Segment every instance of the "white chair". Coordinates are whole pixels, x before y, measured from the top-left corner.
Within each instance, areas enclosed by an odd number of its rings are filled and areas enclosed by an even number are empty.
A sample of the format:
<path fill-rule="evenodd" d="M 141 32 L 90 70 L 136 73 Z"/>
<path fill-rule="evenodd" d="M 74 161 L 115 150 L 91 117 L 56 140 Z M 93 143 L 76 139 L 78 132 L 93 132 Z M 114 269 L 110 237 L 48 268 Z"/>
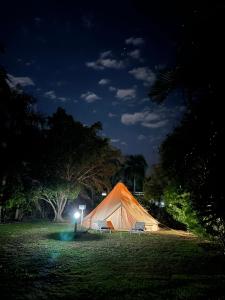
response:
<path fill-rule="evenodd" d="M 101 232 L 99 233 L 105 232 L 109 232 L 111 235 L 111 227 L 109 227 L 108 222 L 105 220 L 99 220 L 98 222 L 97 220 L 98 230 Z"/>
<path fill-rule="evenodd" d="M 138 222 L 140 221 L 136 222 L 134 226 L 130 231 L 130 233 L 140 233 L 138 234 L 143 233 L 145 232 L 145 222 Z"/>

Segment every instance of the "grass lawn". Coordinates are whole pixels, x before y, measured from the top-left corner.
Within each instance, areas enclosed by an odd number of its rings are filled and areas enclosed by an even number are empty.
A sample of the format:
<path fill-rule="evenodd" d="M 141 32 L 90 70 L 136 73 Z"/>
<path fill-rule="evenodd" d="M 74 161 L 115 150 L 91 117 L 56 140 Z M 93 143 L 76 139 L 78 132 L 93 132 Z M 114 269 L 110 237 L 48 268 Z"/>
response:
<path fill-rule="evenodd" d="M 217 245 L 186 235 L 179 235 L 174 232 L 163 231 L 158 233 L 147 234 L 111 233 L 85 233 L 73 240 L 73 225 L 65 224 L 35 223 L 26 223 L 22 224 L 0 224 L 0 299 L 7 299 L 132 299 L 225 299 L 225 258 L 221 255 Z"/>

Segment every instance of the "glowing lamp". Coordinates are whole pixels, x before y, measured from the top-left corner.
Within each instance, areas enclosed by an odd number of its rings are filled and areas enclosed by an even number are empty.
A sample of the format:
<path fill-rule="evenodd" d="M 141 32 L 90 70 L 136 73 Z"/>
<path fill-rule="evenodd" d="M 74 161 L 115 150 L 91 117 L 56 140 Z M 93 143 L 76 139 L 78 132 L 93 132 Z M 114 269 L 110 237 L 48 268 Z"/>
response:
<path fill-rule="evenodd" d="M 102 196 L 106 196 L 108 194 L 106 192 L 102 192 Z"/>
<path fill-rule="evenodd" d="M 74 218 L 77 219 L 79 219 L 80 215 L 80 212 L 76 211 L 74 214 Z"/>

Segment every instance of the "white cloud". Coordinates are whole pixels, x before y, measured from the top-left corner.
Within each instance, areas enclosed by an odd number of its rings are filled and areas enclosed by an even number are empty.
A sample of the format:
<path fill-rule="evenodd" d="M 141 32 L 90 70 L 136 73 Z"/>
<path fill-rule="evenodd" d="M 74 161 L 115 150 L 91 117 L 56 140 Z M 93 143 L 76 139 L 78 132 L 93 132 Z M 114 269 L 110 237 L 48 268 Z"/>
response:
<path fill-rule="evenodd" d="M 88 62 L 87 61 L 86 66 L 92 68 L 96 70 L 103 70 L 107 68 L 117 69 L 121 69 L 125 67 L 124 62 L 121 60 L 117 60 L 114 58 L 113 57 L 112 51 L 108 50 L 110 51 L 101 52 L 99 57 L 96 61 Z"/>
<path fill-rule="evenodd" d="M 15 88 L 18 84 L 19 85 L 23 87 L 28 86 L 33 86 L 35 85 L 33 81 L 30 77 L 16 77 L 10 74 L 7 74 L 8 79 L 7 81 L 9 85 L 11 88 Z"/>
<path fill-rule="evenodd" d="M 100 57 L 103 58 L 112 57 L 112 51 L 110 50 L 103 52 L 100 53 Z"/>
<path fill-rule="evenodd" d="M 136 49 L 130 52 L 128 52 L 128 55 L 134 59 L 140 59 L 140 50 L 138 49 Z"/>
<path fill-rule="evenodd" d="M 140 103 L 150 102 L 150 98 L 146 97 L 142 99 L 141 98 Z"/>
<path fill-rule="evenodd" d="M 124 67 L 124 65 L 123 61 L 118 61 L 114 59 L 108 58 L 104 59 L 102 59 L 100 63 L 101 63 L 101 65 L 105 68 L 109 68 L 120 69 Z"/>
<path fill-rule="evenodd" d="M 126 142 L 122 141 L 121 144 L 122 145 L 126 146 L 128 144 Z"/>
<path fill-rule="evenodd" d="M 117 89 L 116 96 L 117 98 L 125 100 L 134 99 L 136 96 L 136 90 L 133 88 L 129 88 L 131 89 Z"/>
<path fill-rule="evenodd" d="M 52 99 L 56 99 L 57 98 L 55 92 L 56 91 L 50 90 L 52 91 L 45 92 L 44 95 L 46 97 Z"/>
<path fill-rule="evenodd" d="M 163 120 L 158 122 L 152 123 L 144 122 L 143 121 L 142 126 L 149 128 L 160 128 L 165 126 L 168 122 L 168 120 Z"/>
<path fill-rule="evenodd" d="M 119 139 L 111 139 L 111 142 L 113 143 L 117 143 L 121 140 Z"/>
<path fill-rule="evenodd" d="M 131 37 L 125 40 L 125 42 L 126 44 L 130 44 L 136 46 L 144 44 L 144 39 L 140 37 L 139 38 Z"/>
<path fill-rule="evenodd" d="M 153 105 L 152 103 L 151 108 L 147 107 L 143 110 L 138 112 L 130 113 L 125 113 L 121 115 L 121 123 L 128 126 L 135 125 L 140 125 L 144 127 L 152 129 L 161 128 L 167 128 L 167 123 L 170 128 L 171 123 L 169 122 L 173 121 L 177 121 L 182 115 L 184 113 L 182 105 L 174 107 L 171 108 L 164 105 L 159 106 L 157 105 Z M 142 135 L 138 135 L 138 140 L 144 139 Z"/>
<path fill-rule="evenodd" d="M 155 81 L 156 80 L 156 76 L 154 72 L 150 69 L 147 67 L 138 67 L 140 68 L 135 68 L 129 71 L 130 74 L 134 76 L 137 80 L 141 80 L 145 82 L 143 83 L 147 85 L 152 85 Z"/>
<path fill-rule="evenodd" d="M 138 123 L 144 124 L 142 123 L 145 123 L 146 124 L 150 122 L 158 120 L 160 116 L 153 112 L 145 111 L 143 112 L 136 112 L 133 114 L 126 113 L 121 116 L 121 122 L 126 125 L 134 125 Z"/>
<path fill-rule="evenodd" d="M 94 62 L 86 62 L 86 66 L 92 68 L 96 70 L 103 70 L 104 68 L 105 67 L 101 66 L 102 65 L 98 63 L 98 61 Z"/>
<path fill-rule="evenodd" d="M 142 134 L 138 135 L 137 139 L 140 141 L 147 139 L 146 138 L 146 136 Z"/>
<path fill-rule="evenodd" d="M 113 92 L 117 90 L 115 87 L 111 86 L 109 87 L 109 91 Z"/>
<path fill-rule="evenodd" d="M 138 125 L 142 126 L 146 128 L 153 129 L 161 128 L 161 134 L 164 130 L 166 134 L 167 133 L 169 128 L 171 128 L 171 124 L 178 121 L 182 116 L 184 112 L 183 110 L 183 106 L 182 105 L 178 105 L 174 107 L 168 107 L 164 105 L 159 106 L 157 105 L 152 104 L 151 107 L 147 106 L 144 110 L 132 113 L 125 113 L 121 115 L 121 123 L 128 126 L 134 125 Z M 140 141 L 144 139 L 144 136 L 140 134 L 137 138 Z"/>
<path fill-rule="evenodd" d="M 117 115 L 110 112 L 108 113 L 108 117 L 112 118 L 117 116 Z"/>
<path fill-rule="evenodd" d="M 58 99 L 64 102 L 68 99 L 64 97 L 58 97 Z"/>
<path fill-rule="evenodd" d="M 101 79 L 98 83 L 100 85 L 106 85 L 110 83 L 110 80 L 105 78 Z"/>
<path fill-rule="evenodd" d="M 84 99 L 87 103 L 91 103 L 97 100 L 102 99 L 94 93 L 89 91 L 88 91 L 85 93 L 81 94 L 80 98 Z"/>
<path fill-rule="evenodd" d="M 44 96 L 47 98 L 51 99 L 55 100 L 53 99 L 61 100 L 63 102 L 67 101 L 68 99 L 69 101 L 69 98 L 63 97 L 58 97 L 55 92 L 54 90 L 51 90 L 46 92 L 45 91 Z"/>

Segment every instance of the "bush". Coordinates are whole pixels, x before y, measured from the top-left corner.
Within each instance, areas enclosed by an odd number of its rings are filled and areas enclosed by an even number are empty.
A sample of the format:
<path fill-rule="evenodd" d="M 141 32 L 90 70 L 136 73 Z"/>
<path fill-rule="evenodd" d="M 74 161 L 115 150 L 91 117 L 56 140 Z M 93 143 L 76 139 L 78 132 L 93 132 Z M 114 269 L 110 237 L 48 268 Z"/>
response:
<path fill-rule="evenodd" d="M 187 229 L 188 230 L 193 232 L 199 235 L 205 235 L 206 233 L 204 229 L 201 225 L 199 218 L 196 212 L 192 207 L 190 193 L 185 191 L 182 191 L 182 189 L 172 185 L 169 185 L 165 190 L 163 195 L 165 203 L 165 207 L 168 213 L 172 215 L 174 219 L 186 225 Z"/>

